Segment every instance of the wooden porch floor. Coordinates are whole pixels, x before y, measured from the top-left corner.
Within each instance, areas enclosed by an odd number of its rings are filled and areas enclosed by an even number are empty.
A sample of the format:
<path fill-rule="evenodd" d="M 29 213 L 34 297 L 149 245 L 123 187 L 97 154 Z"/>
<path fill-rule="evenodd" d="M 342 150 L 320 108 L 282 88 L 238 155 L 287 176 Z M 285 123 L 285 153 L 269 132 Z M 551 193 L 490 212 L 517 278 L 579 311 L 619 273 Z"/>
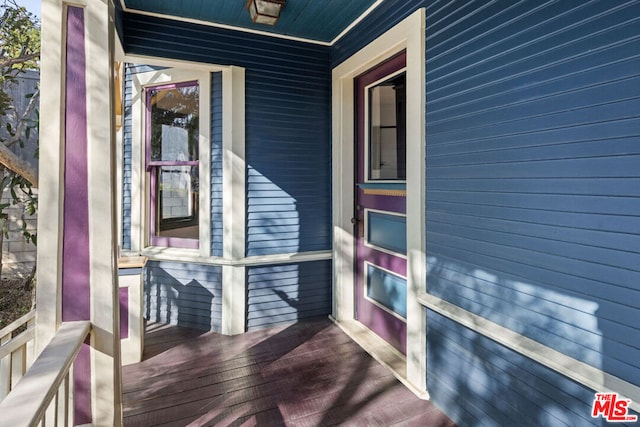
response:
<path fill-rule="evenodd" d="M 143 363 L 123 367 L 124 426 L 321 426 L 338 425 L 361 426 L 454 426 L 453 422 L 429 402 L 419 399 L 396 380 L 389 370 L 376 362 L 327 318 L 252 332 L 233 337 L 158 324 L 147 325 Z"/>

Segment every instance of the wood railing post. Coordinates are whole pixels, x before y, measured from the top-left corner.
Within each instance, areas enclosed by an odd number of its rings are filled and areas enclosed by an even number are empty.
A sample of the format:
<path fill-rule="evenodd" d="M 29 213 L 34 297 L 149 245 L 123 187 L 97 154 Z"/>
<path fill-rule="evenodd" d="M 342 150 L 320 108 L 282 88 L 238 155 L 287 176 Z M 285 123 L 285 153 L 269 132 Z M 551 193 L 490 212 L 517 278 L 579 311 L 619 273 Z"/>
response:
<path fill-rule="evenodd" d="M 4 399 L 7 396 L 11 389 L 11 355 L 0 359 L 0 401 Z M 4 345 L 11 339 L 11 335 L 9 335 L 0 337 L 0 346 Z"/>
<path fill-rule="evenodd" d="M 12 353 L 10 357 L 11 361 L 11 387 L 14 388 L 17 383 L 22 377 L 26 370 L 26 355 L 25 346 L 22 346 Z"/>
<path fill-rule="evenodd" d="M 43 350 L 29 370 L 24 375 L 21 380 L 6 398 L 0 402 L 0 425 L 5 426 L 17 427 L 43 425 L 56 425 L 71 426 L 76 425 L 73 410 L 69 410 L 68 400 L 73 394 L 68 391 L 71 384 L 68 377 L 73 369 L 73 365 L 91 329 L 88 321 L 64 322 L 56 334 Z M 107 425 L 103 422 L 92 425 Z"/>

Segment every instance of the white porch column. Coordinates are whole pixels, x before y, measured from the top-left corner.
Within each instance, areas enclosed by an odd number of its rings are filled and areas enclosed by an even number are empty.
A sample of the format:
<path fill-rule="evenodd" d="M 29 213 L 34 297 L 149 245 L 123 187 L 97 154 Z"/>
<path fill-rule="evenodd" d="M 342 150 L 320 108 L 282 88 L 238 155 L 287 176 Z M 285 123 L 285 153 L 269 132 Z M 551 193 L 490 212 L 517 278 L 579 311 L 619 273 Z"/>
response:
<path fill-rule="evenodd" d="M 42 0 L 42 24 L 40 156 L 40 188 L 39 223 L 36 352 L 40 352 L 54 335 L 61 322 L 76 320 L 90 320 L 92 326 L 90 344 L 81 350 L 75 366 L 75 423 L 102 426 L 121 425 L 120 354 L 119 307 L 116 264 L 115 159 L 113 68 L 114 37 L 113 6 L 111 0 L 75 0 L 69 4 L 59 0 Z"/>
<path fill-rule="evenodd" d="M 223 256 L 228 263 L 222 267 L 222 292 L 223 296 L 222 319 L 222 333 L 228 335 L 245 333 L 246 317 L 246 267 L 238 262 L 245 257 L 246 202 L 245 122 L 245 68 L 233 67 L 223 70 L 223 140 Z"/>

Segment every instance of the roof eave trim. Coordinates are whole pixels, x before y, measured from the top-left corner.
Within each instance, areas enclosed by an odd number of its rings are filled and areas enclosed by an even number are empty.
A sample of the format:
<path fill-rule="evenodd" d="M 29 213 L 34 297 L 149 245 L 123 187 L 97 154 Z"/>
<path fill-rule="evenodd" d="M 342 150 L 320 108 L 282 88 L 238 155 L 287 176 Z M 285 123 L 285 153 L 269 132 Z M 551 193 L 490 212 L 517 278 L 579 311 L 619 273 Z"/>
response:
<path fill-rule="evenodd" d="M 269 32 L 223 24 L 215 23 L 208 21 L 197 19 L 164 14 L 129 8 L 125 5 L 124 0 L 120 0 L 121 5 L 124 12 L 146 16 L 166 19 L 195 24 L 218 28 L 266 36 L 300 42 L 326 46 L 331 46 L 332 42 L 328 42 L 304 38 Z"/>
<path fill-rule="evenodd" d="M 329 43 L 332 46 L 337 42 L 357 25 L 376 9 L 384 0 L 378 0 L 374 3 L 348 26 Z"/>
<path fill-rule="evenodd" d="M 124 12 L 172 20 L 225 29 L 277 38 L 300 42 L 326 46 L 332 46 L 343 37 L 380 5 L 385 0 L 378 0 L 373 4 L 339 34 L 330 42 L 293 36 L 246 28 L 223 24 L 215 23 L 199 19 L 182 17 L 146 11 L 127 7 L 124 0 L 120 0 L 121 7 Z"/>

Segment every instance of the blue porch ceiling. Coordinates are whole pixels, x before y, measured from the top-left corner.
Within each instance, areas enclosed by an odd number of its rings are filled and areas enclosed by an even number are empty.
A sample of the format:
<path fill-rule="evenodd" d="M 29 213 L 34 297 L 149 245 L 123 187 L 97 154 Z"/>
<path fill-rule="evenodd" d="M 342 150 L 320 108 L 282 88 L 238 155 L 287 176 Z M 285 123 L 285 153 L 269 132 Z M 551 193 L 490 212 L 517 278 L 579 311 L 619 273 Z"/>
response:
<path fill-rule="evenodd" d="M 122 0 L 124 9 L 131 12 L 142 12 L 186 19 L 192 19 L 209 23 L 277 34 L 286 36 L 327 43 L 332 41 L 351 24 L 366 12 L 371 6 L 375 4 L 377 0 L 288 0 L 282 12 L 280 20 L 273 26 L 252 23 L 246 7 L 246 0 L 190 0 L 186 1 L 164 0 Z"/>

